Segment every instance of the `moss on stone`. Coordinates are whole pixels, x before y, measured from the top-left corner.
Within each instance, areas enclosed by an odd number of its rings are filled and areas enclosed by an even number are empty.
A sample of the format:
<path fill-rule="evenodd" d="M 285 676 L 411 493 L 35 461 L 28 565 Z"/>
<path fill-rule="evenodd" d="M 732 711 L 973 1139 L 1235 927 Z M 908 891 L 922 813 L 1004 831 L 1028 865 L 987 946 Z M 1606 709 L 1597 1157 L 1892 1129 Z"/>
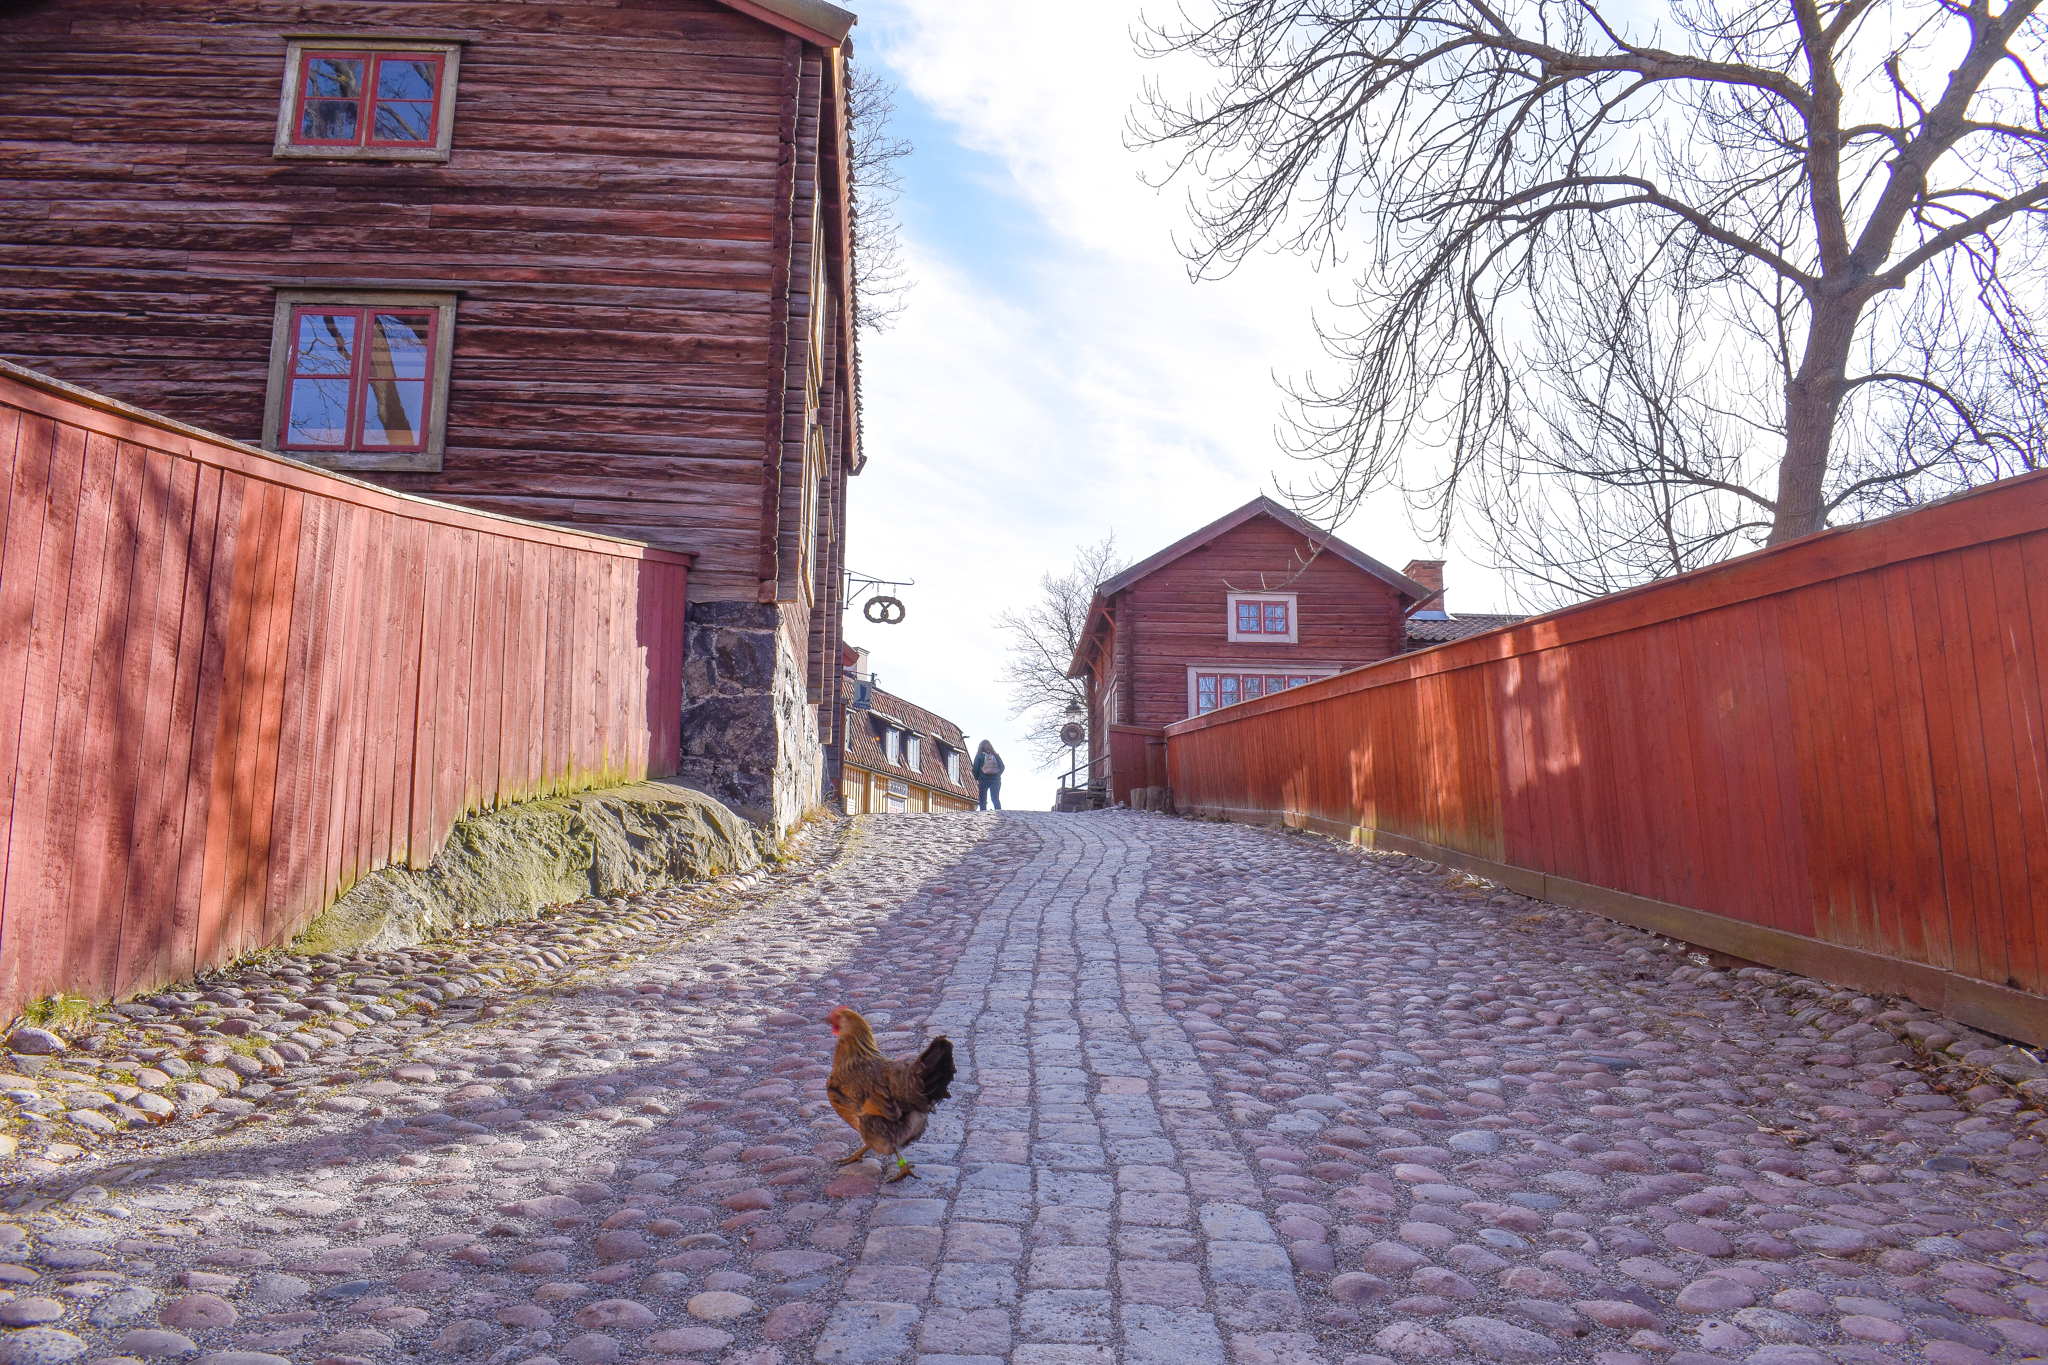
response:
<path fill-rule="evenodd" d="M 363 878 L 301 933 L 292 950 L 303 953 L 377 951 L 406 946 L 468 928 L 529 918 L 549 907 L 591 896 L 608 896 L 751 870 L 763 862 L 763 834 L 709 796 L 671 782 L 653 781 L 599 791 L 523 802 L 467 817 L 454 827 L 446 844 L 425 869 L 388 867 Z"/>

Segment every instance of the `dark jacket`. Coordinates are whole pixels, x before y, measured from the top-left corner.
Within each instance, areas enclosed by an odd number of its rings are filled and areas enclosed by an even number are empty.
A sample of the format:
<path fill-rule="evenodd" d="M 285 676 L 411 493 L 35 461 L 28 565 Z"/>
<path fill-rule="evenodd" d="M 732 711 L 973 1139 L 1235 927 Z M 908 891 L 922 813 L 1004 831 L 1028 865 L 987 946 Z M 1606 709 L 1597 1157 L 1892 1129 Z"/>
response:
<path fill-rule="evenodd" d="M 977 752 L 970 768 L 978 783 L 999 779 L 1006 766 L 995 752 Z"/>

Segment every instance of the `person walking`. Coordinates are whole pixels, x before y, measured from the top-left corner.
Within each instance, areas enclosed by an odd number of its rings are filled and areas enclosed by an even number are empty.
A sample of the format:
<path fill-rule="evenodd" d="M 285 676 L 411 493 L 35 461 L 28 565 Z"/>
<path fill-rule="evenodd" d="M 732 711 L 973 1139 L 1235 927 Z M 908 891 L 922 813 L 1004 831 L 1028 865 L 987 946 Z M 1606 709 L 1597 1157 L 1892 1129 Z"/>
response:
<path fill-rule="evenodd" d="M 972 765 L 972 771 L 979 788 L 979 810 L 1001 810 L 1000 796 L 1001 776 L 1006 766 L 990 741 L 984 739 L 978 746 Z"/>

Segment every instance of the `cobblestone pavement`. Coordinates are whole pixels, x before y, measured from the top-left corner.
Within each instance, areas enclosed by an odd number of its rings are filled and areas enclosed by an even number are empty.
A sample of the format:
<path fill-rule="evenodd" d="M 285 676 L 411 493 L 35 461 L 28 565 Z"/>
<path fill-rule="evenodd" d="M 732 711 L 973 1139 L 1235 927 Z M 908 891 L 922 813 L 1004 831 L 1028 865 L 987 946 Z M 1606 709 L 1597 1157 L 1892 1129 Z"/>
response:
<path fill-rule="evenodd" d="M 1281 834 L 1119 813 L 865 818 L 712 925 L 436 1033 L 386 1072 L 279 1118 L 201 1114 L 74 1156 L 29 1150 L 0 1227 L 0 1362 L 198 1358 L 223 1365 L 329 1361 L 613 1362 L 1249 1365 L 1386 1365 L 1393 1361 L 1991 1365 L 2048 1348 L 2048 1235 L 2040 1230 L 2043 1115 L 2009 1081 L 2040 1089 L 2029 1060 L 1922 1012 L 1755 970 L 1724 975 L 1632 929 L 1525 900 L 1433 867 Z M 954 1038 L 962 1075 L 913 1155 L 921 1178 L 883 1187 L 875 1163 L 835 1168 L 852 1135 L 822 1101 L 833 1003 L 859 1007 L 899 1055 L 941 1031 Z"/>

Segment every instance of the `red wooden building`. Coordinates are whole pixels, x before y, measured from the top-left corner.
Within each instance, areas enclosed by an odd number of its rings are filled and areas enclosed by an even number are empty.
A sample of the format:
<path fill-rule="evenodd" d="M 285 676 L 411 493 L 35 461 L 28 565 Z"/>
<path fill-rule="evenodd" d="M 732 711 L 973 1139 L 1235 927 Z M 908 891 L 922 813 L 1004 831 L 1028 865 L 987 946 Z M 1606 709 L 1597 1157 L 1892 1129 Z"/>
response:
<path fill-rule="evenodd" d="M 268 4 L 257 0 L 32 0 L 0 7 L 0 356 L 211 431 L 410 492 L 691 553 L 680 773 L 750 815 L 785 823 L 819 796 L 839 677 L 839 572 L 847 476 L 858 470 L 845 93 L 851 14 L 818 0 L 611 0 Z"/>
<path fill-rule="evenodd" d="M 1319 529 L 1263 495 L 1099 585 L 1068 676 L 1085 680 L 1089 702 L 1090 775 L 1116 801 L 1128 801 L 1134 789 L 1165 786 L 1164 725 L 1405 652 L 1409 648 L 1408 617 L 1442 595 Z"/>

